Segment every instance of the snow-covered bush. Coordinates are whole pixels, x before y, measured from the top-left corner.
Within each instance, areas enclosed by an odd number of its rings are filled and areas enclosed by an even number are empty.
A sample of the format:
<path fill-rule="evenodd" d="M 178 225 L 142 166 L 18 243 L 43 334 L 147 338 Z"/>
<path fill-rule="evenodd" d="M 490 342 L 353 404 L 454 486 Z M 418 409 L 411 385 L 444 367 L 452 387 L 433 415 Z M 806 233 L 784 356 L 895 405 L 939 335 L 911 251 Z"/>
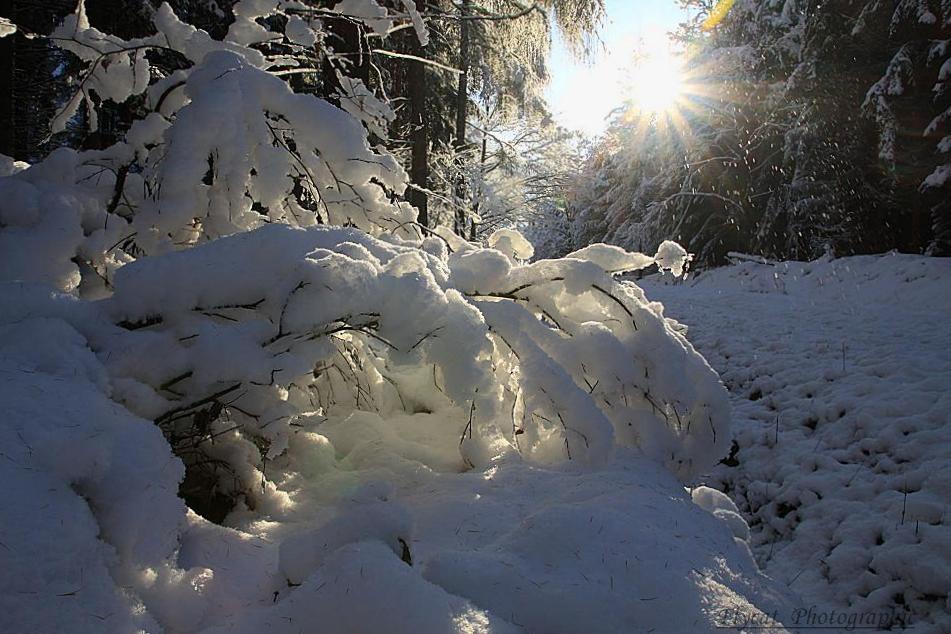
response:
<path fill-rule="evenodd" d="M 406 231 L 416 213 L 406 204 L 390 200 L 405 189 L 405 174 L 390 154 L 370 148 L 362 124 L 345 112 L 311 96 L 295 94 L 279 76 L 307 61 L 299 30 L 308 27 L 291 13 L 287 34 L 265 30 L 258 22 L 275 15 L 287 18 L 284 2 L 244 2 L 236 5 L 236 19 L 228 39 L 219 41 L 180 21 L 166 3 L 155 15 L 155 36 L 129 42 L 102 33 L 89 25 L 82 3 L 53 34 L 55 41 L 87 63 L 85 78 L 52 125 L 56 131 L 86 102 L 91 126 L 96 124 L 93 96 L 119 102 L 140 94 L 150 111 L 134 123 L 124 141 L 100 152 L 57 151 L 41 164 L 0 184 L 0 221 L 5 227 L 2 277 L 41 279 L 67 291 L 80 284 L 80 269 L 97 274 L 83 276 L 91 288 L 111 283 L 113 271 L 135 258 L 169 251 L 276 222 L 304 227 L 325 224 L 357 226 L 371 233 Z M 168 73 L 149 63 L 148 53 L 172 55 L 189 68 Z M 274 53 L 266 54 L 251 45 L 262 42 Z"/>
<path fill-rule="evenodd" d="M 382 241 L 356 229 L 302 229 L 273 225 L 176 253 L 139 259 L 116 272 L 113 296 L 95 303 L 98 325 L 78 324 L 112 375 L 112 397 L 137 414 L 156 421 L 208 493 L 217 481 L 218 493 L 254 501 L 268 461 L 286 451 L 290 432 L 344 419 L 359 410 L 383 417 L 422 415 L 423 427 L 434 425 L 430 414 L 438 414 L 440 430 L 427 430 L 448 469 L 462 470 L 515 450 L 533 462 L 549 464 L 565 460 L 604 465 L 616 445 L 638 447 L 688 481 L 713 465 L 727 446 L 727 411 L 724 393 L 715 374 L 633 284 L 615 280 L 611 274 L 654 264 L 655 259 L 604 246 L 590 247 L 569 258 L 522 265 L 500 251 L 467 246 L 451 254 L 440 239 Z"/>

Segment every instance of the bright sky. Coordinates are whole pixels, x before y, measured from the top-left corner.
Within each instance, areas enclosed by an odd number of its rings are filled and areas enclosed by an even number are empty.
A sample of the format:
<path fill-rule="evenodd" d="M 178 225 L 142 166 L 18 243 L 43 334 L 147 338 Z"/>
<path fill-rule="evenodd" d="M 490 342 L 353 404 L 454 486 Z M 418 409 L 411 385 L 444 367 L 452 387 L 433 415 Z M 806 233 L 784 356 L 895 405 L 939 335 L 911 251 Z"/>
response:
<path fill-rule="evenodd" d="M 644 43 L 649 47 L 665 47 L 666 33 L 673 30 L 685 15 L 675 0 L 607 0 L 607 18 L 600 35 L 603 46 L 590 66 L 577 61 L 566 51 L 557 35 L 551 62 L 552 82 L 547 92 L 550 105 L 557 121 L 566 127 L 594 136 L 604 131 L 609 114 L 630 96 L 632 90 L 650 90 L 649 86 L 632 87 L 625 78 L 630 76 L 634 54 Z"/>

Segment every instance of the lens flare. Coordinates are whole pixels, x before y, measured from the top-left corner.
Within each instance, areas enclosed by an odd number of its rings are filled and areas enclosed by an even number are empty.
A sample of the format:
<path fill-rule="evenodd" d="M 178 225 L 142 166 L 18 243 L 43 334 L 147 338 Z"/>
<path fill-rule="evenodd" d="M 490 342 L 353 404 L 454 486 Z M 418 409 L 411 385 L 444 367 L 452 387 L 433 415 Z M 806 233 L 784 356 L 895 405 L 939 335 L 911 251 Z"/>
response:
<path fill-rule="evenodd" d="M 726 17 L 735 4 L 735 0 L 719 0 L 714 7 L 702 25 L 702 30 L 707 31 L 712 30 L 720 24 Z"/>

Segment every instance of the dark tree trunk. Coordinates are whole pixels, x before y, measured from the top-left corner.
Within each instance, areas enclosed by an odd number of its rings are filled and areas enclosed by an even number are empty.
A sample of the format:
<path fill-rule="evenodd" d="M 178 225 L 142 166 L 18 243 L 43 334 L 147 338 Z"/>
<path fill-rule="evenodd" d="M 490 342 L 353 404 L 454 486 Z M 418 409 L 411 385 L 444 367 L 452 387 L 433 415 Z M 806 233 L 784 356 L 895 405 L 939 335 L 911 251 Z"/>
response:
<path fill-rule="evenodd" d="M 348 60 L 350 64 L 346 74 L 350 77 L 362 80 L 365 85 L 370 86 L 370 56 L 360 25 L 348 19 L 340 18 L 331 18 L 326 21 L 328 47 L 336 54 Z M 323 88 L 321 97 L 339 106 L 339 99 L 337 95 L 340 87 L 335 67 L 329 56 L 325 55 L 321 71 Z"/>
<path fill-rule="evenodd" d="M 17 34 L 0 39 L 0 126 L 0 152 L 19 160 L 36 161 L 47 152 L 48 123 L 58 105 L 60 86 L 52 74 L 62 58 L 48 40 L 40 38 L 30 39 L 23 36 L 23 32 L 47 35 L 63 17 L 75 8 L 73 0 L 46 0 L 42 2 L 23 0 L 0 0 L 0 14 L 14 22 L 21 29 Z"/>
<path fill-rule="evenodd" d="M 460 39 L 459 62 L 461 72 L 458 79 L 458 85 L 456 97 L 455 144 L 458 171 L 455 195 L 457 207 L 455 214 L 455 230 L 458 235 L 465 237 L 467 233 L 466 228 L 467 221 L 465 203 L 467 196 L 467 184 L 464 172 L 465 160 L 464 155 L 467 147 L 466 136 L 468 112 L 469 91 L 468 84 L 471 61 L 470 22 L 471 8 L 469 0 L 463 0 L 460 10 Z"/>
<path fill-rule="evenodd" d="M 14 156 L 15 152 L 14 127 L 15 127 L 14 104 L 15 36 L 0 38 L 0 153 L 9 156 Z M 0 16 L 15 22 L 15 17 L 13 13 L 13 0 L 0 0 Z"/>
<path fill-rule="evenodd" d="M 410 176 L 412 184 L 416 187 L 410 189 L 408 199 L 418 210 L 418 222 L 424 226 L 429 226 L 428 197 L 424 190 L 428 190 L 429 172 L 429 130 L 427 110 L 427 100 L 428 92 L 426 78 L 426 64 L 418 61 L 409 61 L 408 92 L 410 116 L 411 162 Z M 418 57 L 423 57 L 423 50 L 415 36 L 411 36 L 411 54 Z M 425 0 L 416 0 L 416 8 L 420 11 L 425 11 Z"/>
<path fill-rule="evenodd" d="M 480 167 L 480 182 L 484 183 L 485 173 L 485 167 L 487 159 L 487 134 L 483 130 L 481 146 Z M 469 240 L 474 242 L 476 240 L 478 228 L 478 223 L 475 218 L 473 218 L 470 229 L 470 235 Z M 480 203 L 477 199 L 474 203 L 474 210 L 476 215 L 479 215 Z"/>

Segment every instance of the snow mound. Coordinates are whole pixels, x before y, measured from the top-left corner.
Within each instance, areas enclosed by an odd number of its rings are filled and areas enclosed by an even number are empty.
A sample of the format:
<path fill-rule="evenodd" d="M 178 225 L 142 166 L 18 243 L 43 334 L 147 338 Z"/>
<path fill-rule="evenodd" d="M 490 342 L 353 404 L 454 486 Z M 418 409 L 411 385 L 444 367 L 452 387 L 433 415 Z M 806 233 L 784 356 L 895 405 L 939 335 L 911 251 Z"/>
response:
<path fill-rule="evenodd" d="M 951 264 L 947 258 L 930 258 L 891 252 L 886 254 L 835 258 L 828 257 L 809 262 L 766 262 L 744 261 L 734 265 L 704 271 L 687 283 L 707 289 L 729 291 L 744 290 L 763 293 L 775 293 L 807 298 L 820 298 L 824 301 L 840 301 L 846 306 L 858 302 L 891 303 L 895 302 L 932 308 L 951 308 Z"/>
<path fill-rule="evenodd" d="M 140 357 L 132 367 L 121 353 L 142 337 L 165 349 L 167 339 L 108 325 L 110 311 L 132 320 L 163 306 L 160 302 L 125 303 L 123 285 L 147 273 L 141 266 L 120 275 L 116 298 L 93 305 L 19 283 L 4 285 L 0 325 L 0 401 L 4 402 L 0 472 L 8 484 L 2 492 L 2 566 L 0 629 L 8 631 L 81 632 L 122 631 L 229 632 L 297 632 L 302 627 L 324 627 L 332 631 L 457 632 L 622 632 L 654 627 L 667 631 L 715 631 L 725 609 L 761 616 L 786 608 L 790 600 L 759 573 L 745 544 L 728 527 L 693 504 L 676 477 L 636 449 L 618 449 L 604 464 L 590 468 L 571 461 L 541 468 L 508 451 L 479 469 L 466 469 L 458 453 L 459 413 L 386 415 L 357 411 L 344 418 L 317 414 L 296 419 L 283 450 L 269 462 L 254 503 L 232 513 L 225 528 L 189 512 L 176 494 L 185 470 L 156 426 L 132 414 L 113 398 L 130 399 L 128 368 L 139 367 L 143 381 L 150 370 Z M 199 280 L 178 309 L 170 297 L 165 315 L 208 297 Z M 181 255 L 150 260 L 159 269 L 193 261 Z M 317 232 L 308 239 L 329 239 L 333 232 Z M 179 353 L 166 350 L 164 361 L 173 361 Z M 286 234 L 304 241 L 305 231 Z"/>
<path fill-rule="evenodd" d="M 675 242 L 666 239 L 659 247 L 654 259 L 660 269 L 670 271 L 676 277 L 681 277 L 686 273 L 687 267 L 692 258 L 685 249 Z"/>
<path fill-rule="evenodd" d="M 249 613 L 243 612 L 231 618 L 227 624 L 205 630 L 209 634 L 256 634 L 260 632 L 297 632 L 300 624 L 309 624 L 339 632 L 398 632 L 428 634 L 442 634 L 448 632 L 462 632 L 474 634 L 507 634 L 522 631 L 512 624 L 427 581 L 397 557 L 385 546 L 377 542 L 362 542 L 348 545 L 333 551 L 324 564 L 284 601 Z"/>
<path fill-rule="evenodd" d="M 534 246 L 519 232 L 512 229 L 498 229 L 488 239 L 489 246 L 501 252 L 507 256 L 513 258 L 520 260 L 528 260 L 534 255 Z"/>
<path fill-rule="evenodd" d="M 427 501 L 415 496 L 427 511 L 420 525 L 419 550 L 427 555 L 424 577 L 522 626 L 525 631 L 558 633 L 651 631 L 698 632 L 714 631 L 723 623 L 720 610 L 728 606 L 763 619 L 765 614 L 788 613 L 788 597 L 770 587 L 758 573 L 745 543 L 737 541 L 727 526 L 694 506 L 686 493 L 673 494 L 671 475 L 638 457 L 626 453 L 600 472 L 543 471 L 523 465 L 500 464 L 468 485 L 463 480 Z M 423 538 L 436 527 L 443 527 L 433 545 Z"/>
<path fill-rule="evenodd" d="M 106 374 L 80 333 L 59 319 L 38 319 L 0 326 L 0 400 L 3 404 L 0 438 L 3 455 L 0 461 L 2 523 L 0 558 L 0 630 L 50 632 L 157 631 L 157 624 L 141 607 L 140 599 L 119 587 L 133 584 L 141 571 L 159 566 L 173 554 L 185 517 L 185 505 L 176 495 L 183 468 L 156 427 L 149 421 L 136 418 L 108 398 Z"/>

